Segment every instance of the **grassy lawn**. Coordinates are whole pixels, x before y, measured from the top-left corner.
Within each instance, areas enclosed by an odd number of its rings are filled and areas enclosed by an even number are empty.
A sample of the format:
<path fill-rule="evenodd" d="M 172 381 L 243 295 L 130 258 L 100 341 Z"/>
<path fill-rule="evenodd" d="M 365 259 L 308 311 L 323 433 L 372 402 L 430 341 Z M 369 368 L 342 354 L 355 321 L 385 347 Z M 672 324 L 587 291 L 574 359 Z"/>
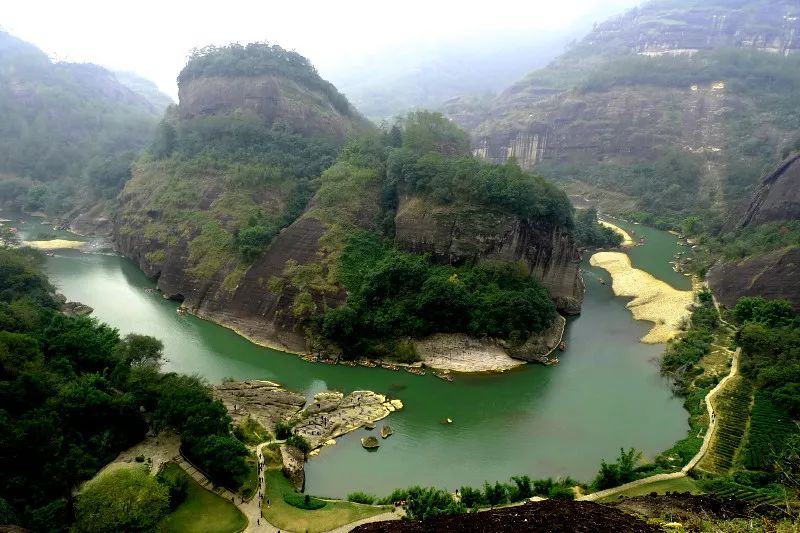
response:
<path fill-rule="evenodd" d="M 690 492 L 693 494 L 699 494 L 703 492 L 697 485 L 695 481 L 688 477 L 681 477 L 681 478 L 665 480 L 639 486 L 623 491 L 614 494 L 606 498 L 598 500 L 599 503 L 610 502 L 616 501 L 621 494 L 627 497 L 646 495 L 655 492 L 659 494 L 664 494 L 667 492 Z"/>
<path fill-rule="evenodd" d="M 247 519 L 234 505 L 218 496 L 204 489 L 188 476 L 176 464 L 168 464 L 165 469 L 176 469 L 189 479 L 189 484 L 187 498 L 178 508 L 163 519 L 159 524 L 158 531 L 164 533 L 233 533 L 243 530 L 247 525 Z"/>
<path fill-rule="evenodd" d="M 330 501 L 321 509 L 310 511 L 302 510 L 286 503 L 283 498 L 283 494 L 295 492 L 293 487 L 280 470 L 271 469 L 266 471 L 267 495 L 270 501 L 270 506 L 263 507 L 263 516 L 272 524 L 281 530 L 298 531 L 307 531 L 311 533 L 318 533 L 339 527 L 343 525 L 392 510 L 394 506 L 376 506 L 359 504 L 343 501 Z"/>

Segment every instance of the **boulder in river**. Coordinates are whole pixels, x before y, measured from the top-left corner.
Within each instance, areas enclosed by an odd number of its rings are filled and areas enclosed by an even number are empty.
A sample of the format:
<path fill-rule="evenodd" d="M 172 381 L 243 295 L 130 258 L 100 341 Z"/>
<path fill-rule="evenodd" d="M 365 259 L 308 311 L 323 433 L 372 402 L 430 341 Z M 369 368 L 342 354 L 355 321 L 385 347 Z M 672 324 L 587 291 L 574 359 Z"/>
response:
<path fill-rule="evenodd" d="M 361 443 L 364 448 L 369 449 L 374 449 L 379 448 L 380 444 L 378 440 L 375 436 L 369 436 L 361 439 Z"/>
<path fill-rule="evenodd" d="M 382 426 L 380 433 L 382 438 L 385 439 L 393 434 L 393 429 L 389 426 Z"/>

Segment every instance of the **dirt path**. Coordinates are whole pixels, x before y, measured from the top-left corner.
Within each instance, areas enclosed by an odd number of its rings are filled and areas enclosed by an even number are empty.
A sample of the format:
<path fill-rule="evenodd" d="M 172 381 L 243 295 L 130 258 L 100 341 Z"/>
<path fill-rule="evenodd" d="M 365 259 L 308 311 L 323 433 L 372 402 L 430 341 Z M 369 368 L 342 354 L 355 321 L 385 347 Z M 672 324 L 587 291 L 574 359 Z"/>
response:
<path fill-rule="evenodd" d="M 730 373 L 721 380 L 705 397 L 705 402 L 709 416 L 710 422 L 700 449 L 696 455 L 678 472 L 666 474 L 660 474 L 637 480 L 612 488 L 582 496 L 577 500 L 595 501 L 632 488 L 656 482 L 684 477 L 692 470 L 705 455 L 717 426 L 712 401 L 731 379 L 738 374 L 738 362 L 741 350 L 739 347 L 733 354 Z"/>

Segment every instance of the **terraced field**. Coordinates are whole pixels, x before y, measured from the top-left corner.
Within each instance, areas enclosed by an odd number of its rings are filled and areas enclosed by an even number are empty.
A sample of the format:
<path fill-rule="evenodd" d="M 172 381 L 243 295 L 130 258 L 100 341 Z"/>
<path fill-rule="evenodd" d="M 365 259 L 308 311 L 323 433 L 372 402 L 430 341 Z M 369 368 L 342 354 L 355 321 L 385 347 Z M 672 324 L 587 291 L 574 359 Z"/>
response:
<path fill-rule="evenodd" d="M 790 435 L 798 432 L 798 427 L 791 419 L 789 415 L 777 407 L 762 393 L 756 393 L 751 415 L 751 421 L 747 435 L 746 444 L 741 455 L 741 463 L 746 468 L 756 470 L 769 470 L 772 465 L 772 450 L 777 447 Z"/>
<path fill-rule="evenodd" d="M 727 384 L 724 389 L 717 394 L 712 403 L 716 417 L 717 426 L 707 452 L 697 465 L 698 470 L 721 475 L 727 473 L 733 465 L 738 452 L 741 448 L 747 430 L 753 394 L 752 384 L 747 379 L 740 375 L 735 375 Z"/>
<path fill-rule="evenodd" d="M 730 486 L 720 490 L 713 491 L 714 494 L 723 498 L 732 498 L 745 501 L 754 506 L 765 505 L 776 505 L 782 503 L 783 499 L 773 494 L 769 494 L 749 487 L 739 486 Z"/>

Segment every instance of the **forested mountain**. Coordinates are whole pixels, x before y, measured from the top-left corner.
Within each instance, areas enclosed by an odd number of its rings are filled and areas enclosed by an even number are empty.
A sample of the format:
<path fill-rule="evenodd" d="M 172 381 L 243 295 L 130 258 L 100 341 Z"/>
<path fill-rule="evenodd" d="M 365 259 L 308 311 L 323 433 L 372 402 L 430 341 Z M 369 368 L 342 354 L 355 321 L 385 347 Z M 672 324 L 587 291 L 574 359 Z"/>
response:
<path fill-rule="evenodd" d="M 800 127 L 800 7 L 790 0 L 755 1 L 751 0 L 657 0 L 596 26 L 585 38 L 545 68 L 533 72 L 504 91 L 488 105 L 476 106 L 472 101 L 451 102 L 446 112 L 471 130 L 476 154 L 496 162 L 513 155 L 524 168 L 534 168 L 546 175 L 561 178 L 571 191 L 602 200 L 606 209 L 629 214 L 665 226 L 677 227 L 684 217 L 700 213 L 708 229 L 719 229 L 732 208 L 755 186 L 760 175 L 777 161 Z"/>
<path fill-rule="evenodd" d="M 555 304 L 564 312 L 578 312 L 582 295 L 571 208 L 564 194 L 540 178 L 528 175 L 515 165 L 491 165 L 470 157 L 468 136 L 438 113 L 414 113 L 390 130 L 380 132 L 358 114 L 334 86 L 322 79 L 307 59 L 274 45 L 255 44 L 203 49 L 193 56 L 179 76 L 180 104 L 167 113 L 149 153 L 134 164 L 134 176 L 122 192 L 114 233 L 118 249 L 158 280 L 159 289 L 197 313 L 217 320 L 261 341 L 296 350 L 345 351 L 346 356 L 362 353 L 415 357 L 413 345 L 394 350 L 397 338 L 446 331 L 524 340 L 553 321 Z M 457 321 L 441 315 L 439 309 L 454 298 L 461 301 Z"/>
<path fill-rule="evenodd" d="M 29 209 L 62 212 L 75 206 L 113 197 L 129 177 L 129 166 L 138 151 L 149 142 L 162 109 L 125 85 L 110 71 L 93 64 L 54 63 L 39 49 L 5 32 L 0 33 L 0 174 L 6 176 L 0 183 L 2 201 L 23 205 Z"/>

